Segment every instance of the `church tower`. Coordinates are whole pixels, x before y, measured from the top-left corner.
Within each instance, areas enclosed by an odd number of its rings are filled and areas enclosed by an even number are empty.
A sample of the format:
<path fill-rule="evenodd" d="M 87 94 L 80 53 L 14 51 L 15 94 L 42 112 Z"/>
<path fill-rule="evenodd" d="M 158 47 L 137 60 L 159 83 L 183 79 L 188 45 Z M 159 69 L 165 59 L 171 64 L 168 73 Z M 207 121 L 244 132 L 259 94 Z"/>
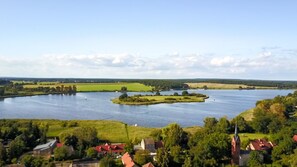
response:
<path fill-rule="evenodd" d="M 234 137 L 232 139 L 232 143 L 231 141 L 232 146 L 231 151 L 232 158 L 231 163 L 233 165 L 239 165 L 240 148 L 240 138 L 238 135 L 237 123 L 235 126 L 235 130 Z"/>

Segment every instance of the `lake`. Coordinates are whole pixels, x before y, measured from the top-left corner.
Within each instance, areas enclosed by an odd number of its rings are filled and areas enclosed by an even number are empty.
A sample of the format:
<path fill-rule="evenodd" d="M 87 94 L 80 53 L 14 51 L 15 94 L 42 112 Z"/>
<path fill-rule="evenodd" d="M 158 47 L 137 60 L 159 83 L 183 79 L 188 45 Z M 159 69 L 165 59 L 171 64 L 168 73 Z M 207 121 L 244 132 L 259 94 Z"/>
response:
<path fill-rule="evenodd" d="M 0 118 L 42 119 L 57 119 L 68 120 L 72 119 L 85 120 L 116 120 L 125 122 L 129 124 L 138 124 L 139 126 L 156 127 L 163 127 L 170 123 L 175 122 L 184 127 L 196 125 L 203 125 L 203 121 L 205 117 L 214 117 L 219 118 L 225 116 L 228 118 L 232 118 L 236 116 L 240 113 L 255 106 L 256 101 L 264 99 L 272 98 L 278 95 L 286 95 L 293 92 L 293 90 L 189 90 L 189 92 L 196 92 L 208 95 L 210 98 L 204 103 L 186 103 L 164 104 L 160 104 L 145 106 L 132 106 L 113 104 L 111 101 L 112 98 L 118 97 L 121 93 L 111 92 L 78 93 L 75 95 L 46 95 L 26 97 L 7 98 L 0 100 Z M 167 91 L 160 94 L 172 94 L 176 92 L 182 93 L 179 91 Z M 138 93 L 127 93 L 130 95 Z M 142 93 L 146 94 L 150 93 Z"/>

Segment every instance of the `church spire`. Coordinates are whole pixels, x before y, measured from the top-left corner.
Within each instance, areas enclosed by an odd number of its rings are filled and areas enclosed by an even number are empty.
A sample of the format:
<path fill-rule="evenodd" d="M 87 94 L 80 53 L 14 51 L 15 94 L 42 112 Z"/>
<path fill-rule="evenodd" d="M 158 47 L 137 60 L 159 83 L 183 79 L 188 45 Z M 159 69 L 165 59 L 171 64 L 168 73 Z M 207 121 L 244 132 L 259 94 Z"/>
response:
<path fill-rule="evenodd" d="M 234 135 L 237 137 L 238 135 L 238 131 L 237 124 L 236 122 Z"/>

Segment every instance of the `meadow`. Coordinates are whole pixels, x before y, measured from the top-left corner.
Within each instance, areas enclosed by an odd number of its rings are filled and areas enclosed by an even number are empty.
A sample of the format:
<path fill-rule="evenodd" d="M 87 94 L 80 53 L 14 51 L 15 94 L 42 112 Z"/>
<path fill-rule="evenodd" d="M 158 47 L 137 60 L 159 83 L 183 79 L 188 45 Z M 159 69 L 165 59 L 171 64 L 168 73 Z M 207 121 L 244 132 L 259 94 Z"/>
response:
<path fill-rule="evenodd" d="M 77 87 L 77 91 L 80 92 L 99 92 L 116 91 L 120 91 L 122 87 L 127 87 L 127 91 L 136 92 L 144 92 L 151 91 L 152 89 L 152 87 L 144 85 L 145 84 L 135 83 L 126 83 L 122 82 L 116 83 L 67 83 L 49 82 L 40 82 L 36 84 L 32 84 L 24 85 L 24 88 L 28 88 L 45 87 L 55 87 L 63 85 L 66 86 L 71 86 L 75 85 Z"/>
<path fill-rule="evenodd" d="M 247 89 L 252 87 L 247 85 L 241 84 L 229 84 L 213 83 L 186 83 L 190 88 L 195 89 L 203 89 L 206 85 L 208 89 L 239 89 L 240 86 L 243 89 Z M 276 87 L 270 87 L 256 86 L 255 89 L 276 89 Z"/>
<path fill-rule="evenodd" d="M 48 125 L 49 128 L 47 134 L 48 137 L 54 137 L 58 136 L 63 133 L 71 132 L 77 128 L 82 127 L 92 127 L 96 128 L 98 135 L 98 139 L 115 143 L 120 142 L 127 142 L 127 136 L 125 127 L 125 123 L 117 121 L 107 120 L 46 120 L 48 119 L 41 120 L 37 120 L 32 120 L 32 122 L 42 126 Z M 127 126 L 128 129 L 129 139 L 134 140 L 140 140 L 143 138 L 149 137 L 150 133 L 157 128 L 144 127 L 132 125 Z M 183 128 L 187 133 L 194 134 L 200 127 L 198 126 L 194 126 L 190 127 Z M 17 122 L 27 122 L 30 120 L 18 119 Z"/>

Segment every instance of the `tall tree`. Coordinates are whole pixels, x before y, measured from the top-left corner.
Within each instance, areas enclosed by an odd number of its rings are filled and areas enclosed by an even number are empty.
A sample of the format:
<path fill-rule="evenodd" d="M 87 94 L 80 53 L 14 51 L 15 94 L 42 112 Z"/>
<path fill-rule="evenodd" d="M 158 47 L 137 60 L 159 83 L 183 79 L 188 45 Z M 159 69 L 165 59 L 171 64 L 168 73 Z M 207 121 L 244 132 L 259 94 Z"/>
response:
<path fill-rule="evenodd" d="M 251 151 L 251 153 L 249 155 L 248 166 L 251 167 L 261 167 L 263 164 L 263 154 L 262 154 L 258 151 Z"/>
<path fill-rule="evenodd" d="M 134 158 L 134 160 L 137 164 L 142 165 L 143 165 L 151 161 L 152 161 L 152 159 L 149 154 L 149 151 L 147 150 L 140 150 L 136 152 Z"/>
<path fill-rule="evenodd" d="M 4 164 L 7 158 L 7 154 L 6 149 L 0 141 L 0 162 L 2 162 Z M 1 167 L 1 163 L 0 165 Z"/>
<path fill-rule="evenodd" d="M 173 146 L 180 145 L 183 139 L 183 135 L 184 131 L 183 130 L 178 124 L 174 123 L 173 123 L 162 129 L 163 138 L 165 145 L 166 148 L 169 148 Z"/>
<path fill-rule="evenodd" d="M 156 157 L 157 165 L 161 167 L 169 167 L 169 162 L 170 164 L 169 158 L 168 151 L 163 148 L 159 148 L 158 150 L 157 148 L 157 153 Z"/>

